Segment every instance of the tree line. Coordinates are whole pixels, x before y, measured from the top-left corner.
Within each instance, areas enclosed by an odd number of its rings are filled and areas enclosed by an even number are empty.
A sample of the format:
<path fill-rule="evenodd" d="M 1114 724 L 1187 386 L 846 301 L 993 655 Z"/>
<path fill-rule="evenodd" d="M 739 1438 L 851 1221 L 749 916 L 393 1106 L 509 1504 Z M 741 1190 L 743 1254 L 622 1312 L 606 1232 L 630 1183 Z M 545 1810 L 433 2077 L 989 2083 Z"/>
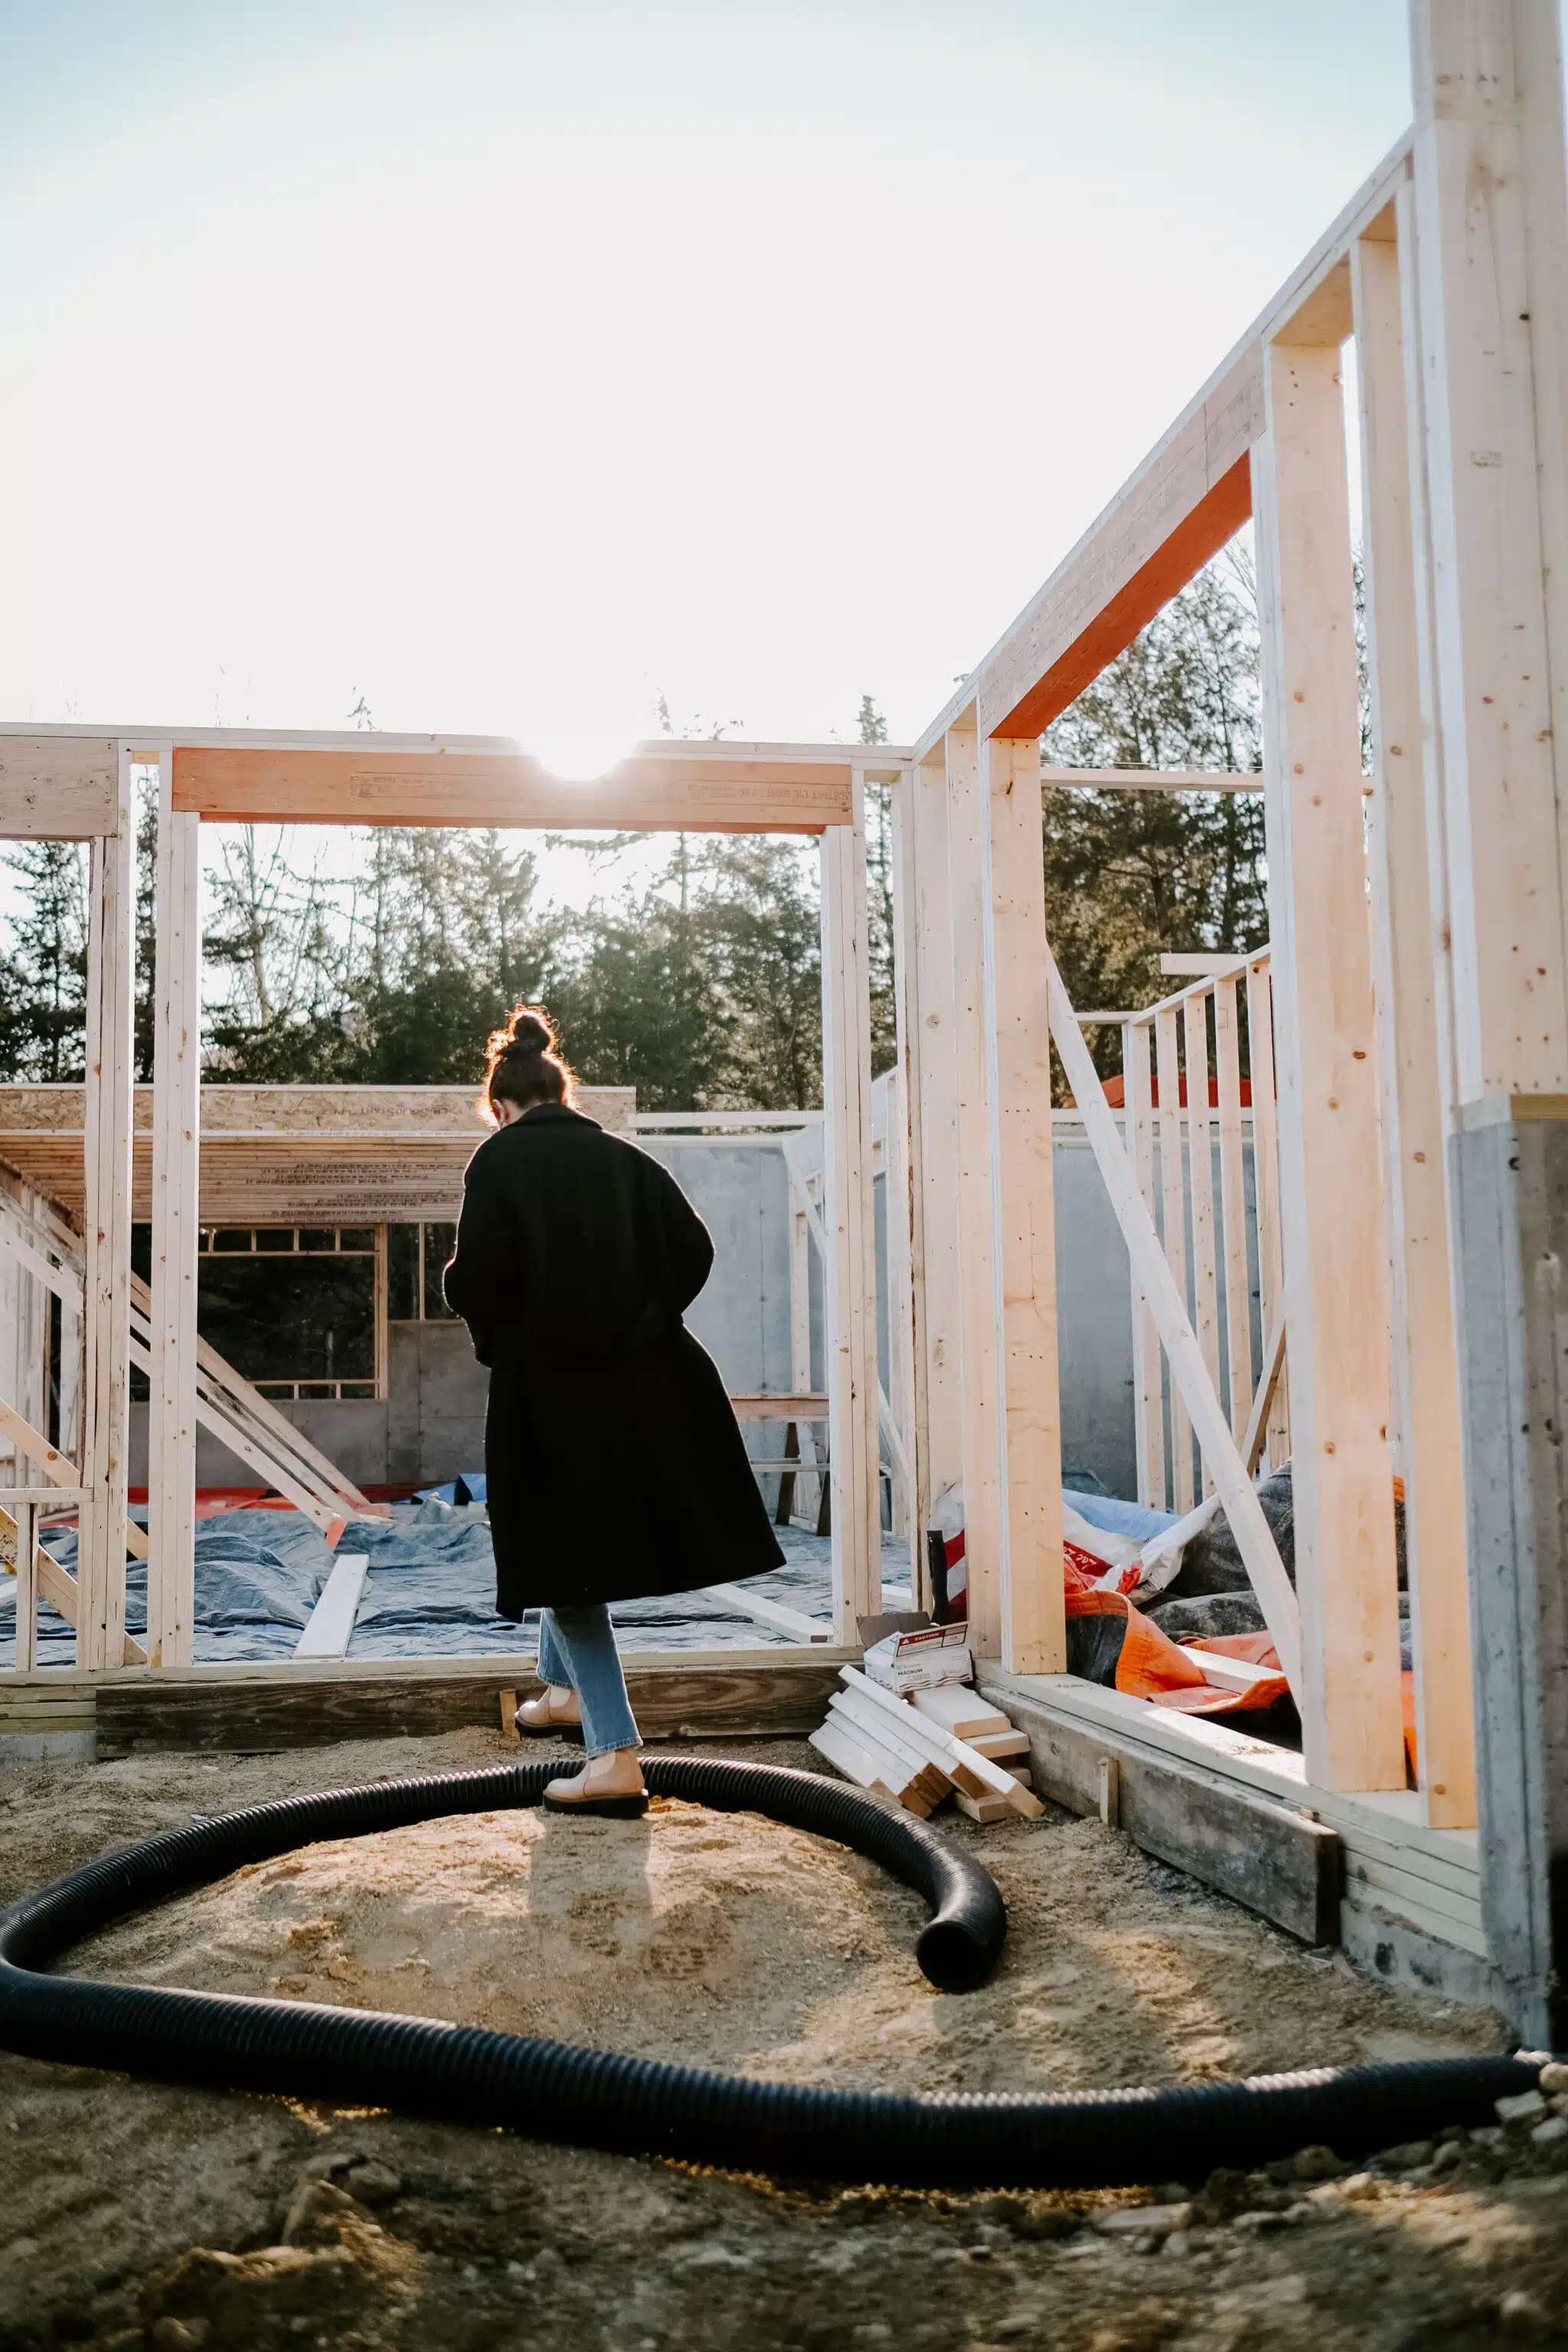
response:
<path fill-rule="evenodd" d="M 611 880 L 585 908 L 557 904 L 544 891 L 532 835 L 377 827 L 356 836 L 349 857 L 335 828 L 223 827 L 207 882 L 205 1072 L 213 1080 L 471 1084 L 484 1036 L 520 995 L 551 1007 L 573 1066 L 588 1084 L 636 1085 L 645 1108 L 810 1108 L 822 1099 L 817 845 L 768 836 L 546 836 L 546 847 L 584 857 Z M 1047 922 L 1055 951 L 1076 1004 L 1136 1006 L 1164 992 L 1158 958 L 1163 949 L 1247 950 L 1268 936 L 1261 803 L 1249 797 L 1052 791 L 1044 818 Z M 1250 579 L 1234 550 L 1200 574 L 1047 732 L 1043 750 L 1058 765 L 1247 768 L 1260 765 L 1257 626 Z M 0 958 L 0 1079 L 67 1080 L 82 1076 L 86 954 L 86 856 L 79 845 L 36 843 L 11 850 L 10 914 Z M 889 796 L 874 786 L 867 794 L 873 1068 L 895 1058 Z M 151 1077 L 154 813 L 144 794 L 138 839 L 137 1069 Z M 860 743 L 885 741 L 886 725 L 868 694 L 857 717 Z M 1098 1050 L 1114 1060 L 1116 1038 L 1104 1032 Z"/>

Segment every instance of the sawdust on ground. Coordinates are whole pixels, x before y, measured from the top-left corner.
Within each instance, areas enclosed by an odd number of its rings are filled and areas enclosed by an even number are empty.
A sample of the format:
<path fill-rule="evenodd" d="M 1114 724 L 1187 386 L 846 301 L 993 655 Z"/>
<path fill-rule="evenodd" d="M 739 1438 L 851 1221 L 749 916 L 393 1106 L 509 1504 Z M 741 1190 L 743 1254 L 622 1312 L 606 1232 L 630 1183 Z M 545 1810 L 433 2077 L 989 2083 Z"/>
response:
<path fill-rule="evenodd" d="M 1393 2177 L 1347 2199 L 1330 2183 L 1313 2203 L 1261 2181 L 1210 2202 L 1178 2259 L 1109 2242 L 1086 2224 L 1116 2198 L 816 2192 L 294 2102 L 195 2093 L 0 2057 L 0 2352 L 59 2345 L 493 2347 L 498 2329 L 548 2329 L 590 2352 L 730 2345 L 816 2352 L 889 2342 L 966 2352 L 1029 2342 L 1124 2352 L 1156 2347 L 1460 2347 L 1500 2340 L 1552 2342 L 1568 2284 L 1568 2175 L 1481 2158 L 1418 2188 Z M 921 1902 L 861 1857 L 768 1820 L 659 1802 L 643 1823 L 568 1822 L 534 1812 L 464 1816 L 279 1857 L 111 1929 L 72 1956 L 77 1973 L 411 2012 L 780 2079 L 873 2088 L 1058 2091 L 1501 2047 L 1497 2020 L 1372 1985 L 1182 1878 L 1092 1822 L 950 1827 L 992 1867 L 1010 1907 L 1009 1943 L 994 1982 L 966 1997 L 934 1992 L 913 1962 Z M 135 1837 L 275 1796 L 502 1758 L 499 1735 L 473 1732 L 256 1758 L 158 1758 L 80 1769 L 23 1768 L 0 1779 L 0 1900 Z M 738 1743 L 728 1752 L 815 1766 L 804 1743 Z"/>

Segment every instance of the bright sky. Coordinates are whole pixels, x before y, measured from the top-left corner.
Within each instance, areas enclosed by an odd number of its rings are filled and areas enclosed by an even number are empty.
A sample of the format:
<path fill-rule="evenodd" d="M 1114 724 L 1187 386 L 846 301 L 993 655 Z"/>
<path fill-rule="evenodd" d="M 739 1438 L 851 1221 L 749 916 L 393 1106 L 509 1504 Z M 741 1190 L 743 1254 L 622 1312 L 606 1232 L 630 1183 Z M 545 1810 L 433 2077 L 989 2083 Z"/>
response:
<path fill-rule="evenodd" d="M 774 6 L 593 0 L 0 0 L 0 717 L 340 726 L 362 696 L 383 728 L 513 733 L 566 773 L 591 773 L 643 732 L 662 691 L 679 728 L 805 739 L 849 733 L 864 690 L 904 740 L 932 715 L 1399 133 L 1409 112 L 1403 0 L 833 0 Z"/>

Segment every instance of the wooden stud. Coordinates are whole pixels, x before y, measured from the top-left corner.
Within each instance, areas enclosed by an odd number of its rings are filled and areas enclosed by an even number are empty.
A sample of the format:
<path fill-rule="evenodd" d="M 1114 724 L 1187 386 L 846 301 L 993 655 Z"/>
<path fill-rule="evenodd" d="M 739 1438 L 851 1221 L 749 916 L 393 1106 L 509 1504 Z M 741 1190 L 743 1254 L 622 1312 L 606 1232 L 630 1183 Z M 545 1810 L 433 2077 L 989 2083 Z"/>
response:
<path fill-rule="evenodd" d="M 1279 1080 L 1279 1186 L 1289 1313 L 1296 1568 L 1302 1628 L 1302 1723 L 1308 1777 L 1330 1790 L 1403 1789 L 1405 1781 L 1392 1484 L 1386 1436 L 1389 1402 L 1387 1271 L 1363 811 L 1342 396 L 1337 348 L 1281 344 L 1267 354 L 1268 437 L 1253 454 L 1265 721 L 1268 856 Z"/>
<path fill-rule="evenodd" d="M 889 1468 L 890 1530 L 896 1537 L 908 1535 L 913 1510 L 915 1475 L 911 1397 L 913 1384 L 912 1266 L 910 1209 L 911 1188 L 909 1163 L 909 1135 L 901 1070 L 896 1065 L 880 1081 L 886 1120 L 881 1169 L 886 1216 L 886 1306 L 889 1354 L 888 1383 L 879 1389 L 879 1419 Z"/>
<path fill-rule="evenodd" d="M 947 743 L 950 907 L 952 929 L 957 1173 L 957 1251 L 962 1340 L 962 1456 L 970 1644 L 978 1657 L 1000 1658 L 1003 1634 L 999 1562 L 1002 1509 L 997 1279 L 994 1263 L 983 911 L 986 895 L 983 845 L 988 826 L 988 793 L 983 795 L 978 740 L 972 733 L 954 730 Z"/>
<path fill-rule="evenodd" d="M 16 1586 L 14 1666 L 17 1673 L 32 1672 L 37 1663 L 37 1612 L 38 1580 L 37 1537 L 38 1507 L 30 1500 L 12 1497 L 5 1507 L 16 1528 Z"/>
<path fill-rule="evenodd" d="M 160 756 L 156 907 L 152 1269 L 150 1315 L 148 1649 L 156 1663 L 188 1665 L 193 1656 L 195 1602 L 201 1000 L 200 819 L 173 811 L 171 748 Z"/>
<path fill-rule="evenodd" d="M 1135 1434 L 1138 1498 L 1144 1506 L 1163 1510 L 1167 1499 L 1161 1346 L 1146 1298 L 1134 1275 L 1131 1286 Z M 1154 1117 L 1152 1103 L 1149 1028 L 1135 1020 L 1122 1025 L 1125 1118 L 1128 1149 L 1139 1191 L 1152 1221 L 1154 1213 Z"/>
<path fill-rule="evenodd" d="M 1247 1422 L 1253 1388 L 1250 1282 L 1248 1265 L 1243 1126 L 1239 1068 L 1237 987 L 1234 977 L 1217 980 L 1215 988 L 1215 1063 L 1220 1161 L 1228 1391 L 1231 1425 L 1238 1439 Z"/>
<path fill-rule="evenodd" d="M 812 1377 L 809 1255 L 811 1244 L 806 1214 L 795 1202 L 793 1181 L 788 1207 L 791 1387 L 798 1392 L 809 1390 Z M 790 1525 L 801 1509 L 800 1474 L 790 1470 L 781 1475 L 775 1517 L 778 1524 Z M 808 1424 L 801 1418 L 792 1416 L 786 1428 L 784 1452 L 804 1462 L 815 1458 L 816 1450 Z M 791 1166 L 785 1151 L 786 1171 Z"/>
<path fill-rule="evenodd" d="M 1370 824 L 1373 938 L 1389 1237 L 1393 1400 L 1405 1486 L 1405 1521 L 1415 1690 L 1417 1773 L 1430 1823 L 1470 1828 L 1477 1815 L 1458 1360 L 1452 1310 L 1434 946 L 1430 908 L 1399 247 L 1393 241 L 1361 239 L 1352 252 L 1363 466 L 1367 659 L 1375 755 Z M 1407 236 L 1414 233 L 1413 205 L 1402 194 L 1400 220 Z"/>
<path fill-rule="evenodd" d="M 979 1824 L 987 1825 L 1007 1819 L 1012 1809 L 1000 1795 L 989 1794 L 982 1798 L 973 1798 L 962 1790 L 954 1790 L 952 1801 L 956 1809 Z"/>
<path fill-rule="evenodd" d="M 822 851 L 822 953 L 824 1064 L 824 1160 L 829 1452 L 836 1487 L 831 1528 L 835 1626 L 839 1640 L 852 1640 L 857 1619 L 881 1607 L 880 1531 L 869 1043 L 869 1019 L 863 778 L 856 771 L 854 828 L 834 827 L 825 835 Z"/>
<path fill-rule="evenodd" d="M 996 1757 L 989 1742 L 998 1738 L 1018 1738 L 1005 1713 L 979 1696 L 969 1685 L 948 1684 L 910 1692 L 908 1705 L 954 1737 L 978 1747 L 982 1752 Z"/>
<path fill-rule="evenodd" d="M 1177 1019 L 1174 1010 L 1163 1009 L 1155 1018 L 1162 1220 L 1161 1234 L 1166 1263 L 1185 1307 L 1188 1301 L 1184 1161 Z M 1172 1508 L 1181 1515 L 1194 1503 L 1192 1429 L 1185 1405 L 1173 1380 L 1169 1398 Z"/>
<path fill-rule="evenodd" d="M 957 1041 L 946 745 L 934 761 L 914 767 L 909 781 L 910 847 L 912 853 L 911 961 L 918 962 L 920 1096 L 911 1101 L 911 1116 L 918 1116 L 921 1186 L 921 1251 L 918 1286 L 921 1312 L 926 1496 L 919 1524 L 923 1536 L 931 1504 L 963 1475 L 962 1376 L 963 1323 L 960 1244 L 960 1170 Z"/>
<path fill-rule="evenodd" d="M 1568 1689 L 1560 1270 L 1568 1254 L 1563 1165 L 1568 1138 L 1568 207 L 1559 9 L 1539 0 L 1412 0 L 1414 240 L 1400 217 L 1413 454 L 1411 487 L 1441 1076 L 1462 1413 L 1482 1908 L 1496 2000 L 1519 2041 L 1546 2048 L 1568 2035 L 1568 1921 L 1562 1887 L 1568 1846 Z"/>
<path fill-rule="evenodd" d="M 850 1686 L 835 1692 L 830 1703 L 830 1719 L 837 1719 L 862 1743 L 883 1748 L 904 1763 L 922 1792 L 934 1805 L 951 1793 L 954 1779 L 928 1746 L 917 1737 L 909 1708 L 895 1701 L 895 1709 L 882 1709 L 862 1691 Z"/>
<path fill-rule="evenodd" d="M 1007 1671 L 1054 1674 L 1066 1670 L 1060 1416 L 1058 1352 L 1049 1017 L 1038 976 L 1045 939 L 1044 849 L 1037 745 L 989 740 L 982 746 L 981 776 L 987 803 L 980 842 L 993 1276 L 997 1295 L 992 1327 L 997 1363 L 1000 1514 L 997 1553 L 1001 1654 Z"/>
<path fill-rule="evenodd" d="M 375 1241 L 374 1312 L 374 1381 L 376 1396 L 384 1401 L 388 1394 L 389 1372 L 389 1285 L 388 1227 L 384 1221 L 374 1227 Z"/>
<path fill-rule="evenodd" d="M 135 814 L 129 752 L 121 743 L 117 762 L 117 831 L 93 841 L 91 857 L 84 1120 L 86 1204 L 84 1427 L 78 1582 L 80 1598 L 76 1663 L 89 1667 L 120 1663 L 124 1641 L 124 1562 L 129 1442 L 129 1290 L 131 1247 Z"/>
<path fill-rule="evenodd" d="M 1284 1313 L 1285 1299 L 1279 1201 L 1278 1107 L 1275 1072 L 1273 993 L 1271 959 L 1266 954 L 1250 960 L 1247 969 L 1247 995 L 1253 1115 L 1254 1171 L 1261 1319 L 1266 1333 Z M 1267 1433 L 1268 1463 L 1279 1466 L 1289 1458 L 1290 1440 L 1285 1381 L 1277 1386 Z"/>
<path fill-rule="evenodd" d="M 1563 938 L 1563 842 L 1552 722 L 1568 710 L 1568 687 L 1552 688 L 1568 640 L 1549 657 L 1540 499 L 1542 465 L 1562 480 L 1561 406 L 1537 442 L 1535 283 L 1551 302 L 1553 270 L 1530 271 L 1527 237 L 1561 247 L 1561 186 L 1527 226 L 1523 210 L 1525 161 L 1511 52 L 1515 27 L 1549 12 L 1492 0 L 1416 0 L 1411 17 L 1423 121 L 1413 151 L 1428 491 L 1433 506 L 1436 717 L 1443 737 L 1447 923 L 1453 963 L 1455 1086 L 1462 1106 L 1496 1093 L 1568 1095 L 1568 963 Z"/>
<path fill-rule="evenodd" d="M 915 940 L 918 899 L 916 824 L 908 776 L 892 787 L 890 808 L 897 1080 L 890 1091 L 886 1181 L 889 1299 L 895 1412 L 902 1423 L 909 1459 L 902 1533 L 909 1538 L 913 1604 L 929 1609 L 931 1601 L 923 1536 L 930 1516 L 931 1497 L 926 1317 L 921 1094 L 921 960 Z"/>
<path fill-rule="evenodd" d="M 1209 1100 L 1206 995 L 1194 992 L 1187 996 L 1182 1012 L 1188 1108 L 1186 1120 L 1193 1250 L 1192 1292 L 1194 1327 L 1210 1376 L 1217 1390 L 1220 1381 L 1215 1232 L 1214 1206 L 1212 1118 Z M 1204 1471 L 1204 1492 L 1213 1491 L 1206 1465 Z"/>
<path fill-rule="evenodd" d="M 1249 1476 L 1255 1473 L 1263 1451 L 1274 1394 L 1284 1370 L 1288 1317 L 1282 1308 L 1274 1326 L 1266 1337 L 1260 1370 L 1246 1427 L 1240 1442 L 1243 1464 Z"/>

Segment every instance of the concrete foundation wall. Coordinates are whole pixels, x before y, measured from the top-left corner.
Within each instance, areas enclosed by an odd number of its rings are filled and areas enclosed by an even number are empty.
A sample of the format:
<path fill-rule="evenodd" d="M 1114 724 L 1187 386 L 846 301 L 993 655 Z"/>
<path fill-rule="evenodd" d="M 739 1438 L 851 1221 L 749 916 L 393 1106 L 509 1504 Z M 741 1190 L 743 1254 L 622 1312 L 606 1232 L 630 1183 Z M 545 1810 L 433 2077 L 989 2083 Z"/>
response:
<path fill-rule="evenodd" d="M 389 1333 L 389 1399 L 279 1402 L 279 1410 L 355 1483 L 362 1486 L 403 1482 L 435 1485 L 482 1465 L 488 1373 L 474 1359 L 466 1327 L 458 1322 L 392 1323 Z M 258 1474 L 204 1429 L 197 1435 L 197 1484 L 202 1486 L 256 1486 Z M 145 1486 L 147 1477 L 147 1407 L 132 1405 L 131 1485 Z"/>
<path fill-rule="evenodd" d="M 789 1183 L 781 1153 L 773 1144 L 679 1142 L 652 1136 L 641 1139 L 643 1148 L 670 1171 L 712 1235 L 716 1252 L 713 1274 L 685 1318 L 689 1328 L 712 1356 L 731 1391 L 788 1391 L 791 1372 L 788 1241 Z"/>

